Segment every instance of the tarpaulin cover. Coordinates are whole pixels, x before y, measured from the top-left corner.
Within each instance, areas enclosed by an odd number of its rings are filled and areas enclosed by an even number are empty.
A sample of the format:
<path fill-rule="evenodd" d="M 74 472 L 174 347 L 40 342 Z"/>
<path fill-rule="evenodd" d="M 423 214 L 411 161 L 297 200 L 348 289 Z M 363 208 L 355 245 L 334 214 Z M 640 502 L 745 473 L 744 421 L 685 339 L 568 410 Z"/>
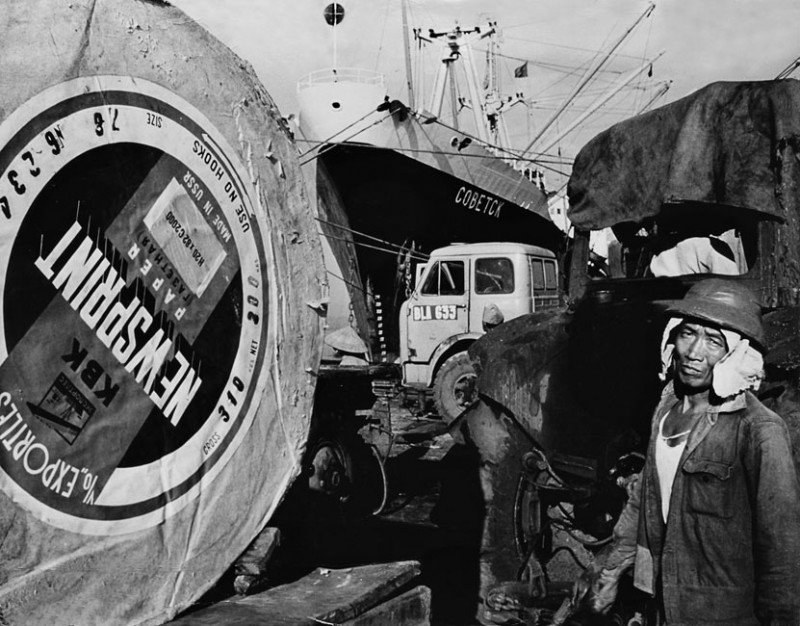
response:
<path fill-rule="evenodd" d="M 298 471 L 308 432 L 321 346 L 325 279 L 321 251 L 294 149 L 276 108 L 250 67 L 179 11 L 162 2 L 122 0 L 10 0 L 0 10 L 0 304 L 0 624 L 146 624 L 166 622 L 210 587 L 264 526 Z"/>
<path fill-rule="evenodd" d="M 613 126 L 590 141 L 577 155 L 568 187 L 570 206 L 568 216 L 574 225 L 582 229 L 597 229 L 625 222 L 638 222 L 658 214 L 665 203 L 707 203 L 755 210 L 782 217 L 781 185 L 779 153 L 786 144 L 794 145 L 800 136 L 800 82 L 793 80 L 757 82 L 720 82 L 711 84 L 680 100 Z"/>

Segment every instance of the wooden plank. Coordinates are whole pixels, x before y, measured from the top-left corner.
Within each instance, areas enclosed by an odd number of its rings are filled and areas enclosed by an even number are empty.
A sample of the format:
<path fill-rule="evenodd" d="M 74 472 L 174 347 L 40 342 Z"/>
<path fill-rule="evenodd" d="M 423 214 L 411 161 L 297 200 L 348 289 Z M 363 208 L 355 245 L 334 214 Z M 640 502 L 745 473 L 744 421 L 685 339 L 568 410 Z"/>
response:
<path fill-rule="evenodd" d="M 247 595 L 256 591 L 265 573 L 268 562 L 280 542 L 280 529 L 273 527 L 267 527 L 260 533 L 247 549 L 237 560 L 234 565 L 235 578 L 234 587 L 237 594 Z"/>
<path fill-rule="evenodd" d="M 407 626 L 429 626 L 430 620 L 431 590 L 427 587 L 423 586 L 418 586 L 394 598 L 381 604 L 368 611 L 362 615 L 343 623 L 341 626 L 385 626 L 389 624 Z"/>
<path fill-rule="evenodd" d="M 344 624 L 363 614 L 390 598 L 400 589 L 419 575 L 421 566 L 416 561 L 401 561 L 392 563 L 368 565 L 338 570 L 319 568 L 307 576 L 295 582 L 280 586 L 252 596 L 238 598 L 197 611 L 172 622 L 185 626 L 215 626 L 221 624 L 233 626 L 255 626 L 261 624 L 265 626 L 302 626 L 321 623 Z"/>

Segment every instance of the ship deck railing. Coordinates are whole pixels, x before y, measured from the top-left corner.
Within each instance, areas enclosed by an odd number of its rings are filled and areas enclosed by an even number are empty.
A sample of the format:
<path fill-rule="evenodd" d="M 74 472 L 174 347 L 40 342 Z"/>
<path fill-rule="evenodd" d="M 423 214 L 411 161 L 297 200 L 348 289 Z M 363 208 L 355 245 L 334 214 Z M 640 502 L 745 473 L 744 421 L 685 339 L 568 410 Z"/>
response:
<path fill-rule="evenodd" d="M 317 70 L 305 76 L 298 81 L 298 92 L 314 85 L 326 83 L 346 82 L 379 85 L 383 86 L 385 82 L 384 76 L 382 73 L 362 68 L 330 68 L 322 70 Z"/>

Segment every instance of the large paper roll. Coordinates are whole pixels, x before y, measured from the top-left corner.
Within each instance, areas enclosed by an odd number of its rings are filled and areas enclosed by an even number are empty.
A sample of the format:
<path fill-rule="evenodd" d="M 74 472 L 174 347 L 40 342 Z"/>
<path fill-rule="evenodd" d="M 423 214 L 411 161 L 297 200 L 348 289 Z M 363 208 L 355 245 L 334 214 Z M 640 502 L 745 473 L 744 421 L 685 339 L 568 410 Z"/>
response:
<path fill-rule="evenodd" d="M 247 65 L 181 12 L 161 2 L 124 0 L 12 0 L 0 12 L 0 272 L 0 619 L 8 624 L 132 624 L 165 622 L 207 590 L 263 527 L 297 472 L 308 432 L 323 325 L 318 312 L 325 281 L 320 248 L 293 147 L 274 104 Z"/>

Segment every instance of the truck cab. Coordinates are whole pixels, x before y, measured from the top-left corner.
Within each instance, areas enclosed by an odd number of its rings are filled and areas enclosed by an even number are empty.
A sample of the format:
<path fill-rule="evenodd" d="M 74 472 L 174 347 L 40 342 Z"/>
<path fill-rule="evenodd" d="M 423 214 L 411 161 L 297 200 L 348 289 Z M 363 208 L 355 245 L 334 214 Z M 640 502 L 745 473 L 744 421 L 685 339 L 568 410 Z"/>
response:
<path fill-rule="evenodd" d="M 557 307 L 560 302 L 557 261 L 553 252 L 536 246 L 509 242 L 455 244 L 435 250 L 427 263 L 417 267 L 417 280 L 413 294 L 400 308 L 400 356 L 404 386 L 425 390 L 433 387 L 434 402 L 440 415 L 450 422 L 470 403 L 474 391 L 474 372 L 466 353 L 467 348 L 493 325 L 533 312 Z"/>

